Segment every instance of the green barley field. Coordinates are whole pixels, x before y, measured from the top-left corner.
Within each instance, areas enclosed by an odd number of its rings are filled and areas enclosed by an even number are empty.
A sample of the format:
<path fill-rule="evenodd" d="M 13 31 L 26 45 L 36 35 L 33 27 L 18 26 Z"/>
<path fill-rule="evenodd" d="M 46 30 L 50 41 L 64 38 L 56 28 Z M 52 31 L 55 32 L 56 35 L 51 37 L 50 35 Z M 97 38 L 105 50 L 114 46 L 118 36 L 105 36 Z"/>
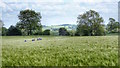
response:
<path fill-rule="evenodd" d="M 2 65 L 5 66 L 114 66 L 118 65 L 118 36 L 84 36 L 78 37 L 56 36 L 3 36 L 2 39 Z M 37 39 L 38 38 L 42 38 L 42 40 L 38 41 L 36 41 L 32 42 L 31 39 L 33 38 Z M 24 40 L 27 40 L 27 42 L 24 42 Z"/>

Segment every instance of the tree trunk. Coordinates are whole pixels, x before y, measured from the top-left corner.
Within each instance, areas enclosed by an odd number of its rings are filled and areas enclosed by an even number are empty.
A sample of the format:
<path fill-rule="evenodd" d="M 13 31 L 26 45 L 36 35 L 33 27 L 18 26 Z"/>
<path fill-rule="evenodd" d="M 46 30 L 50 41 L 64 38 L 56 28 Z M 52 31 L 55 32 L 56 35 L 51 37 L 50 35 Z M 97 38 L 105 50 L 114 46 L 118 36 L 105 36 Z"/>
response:
<path fill-rule="evenodd" d="M 30 23 L 30 33 L 29 31 L 30 36 L 32 33 L 32 29 L 31 28 L 32 28 Z"/>
<path fill-rule="evenodd" d="M 30 35 L 32 35 L 32 32 L 30 28 Z"/>

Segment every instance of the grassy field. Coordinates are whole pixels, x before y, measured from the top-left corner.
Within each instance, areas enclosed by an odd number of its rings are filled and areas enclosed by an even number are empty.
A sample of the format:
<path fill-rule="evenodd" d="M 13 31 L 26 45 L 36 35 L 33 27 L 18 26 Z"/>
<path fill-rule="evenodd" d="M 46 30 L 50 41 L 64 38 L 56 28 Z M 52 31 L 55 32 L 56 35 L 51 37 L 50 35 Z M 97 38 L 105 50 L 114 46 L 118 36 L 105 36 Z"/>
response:
<path fill-rule="evenodd" d="M 4 36 L 6 37 L 2 37 L 2 65 L 5 66 L 113 66 L 118 65 L 118 36 L 95 36 L 87 37 L 89 36 L 77 37 L 70 37 L 52 36 L 10 36 Z M 36 41 L 32 42 L 31 39 L 33 38 L 37 38 L 39 37 L 43 39 L 44 40 L 38 41 Z M 24 42 L 24 41 L 26 38 L 27 42 Z"/>

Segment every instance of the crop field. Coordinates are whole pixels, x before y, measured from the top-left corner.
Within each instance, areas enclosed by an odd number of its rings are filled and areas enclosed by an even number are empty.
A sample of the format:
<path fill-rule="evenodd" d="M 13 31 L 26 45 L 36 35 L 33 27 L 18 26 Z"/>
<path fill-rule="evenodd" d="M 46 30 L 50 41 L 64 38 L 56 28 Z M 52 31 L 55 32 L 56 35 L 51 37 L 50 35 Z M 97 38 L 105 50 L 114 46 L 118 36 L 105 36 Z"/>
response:
<path fill-rule="evenodd" d="M 114 66 L 118 65 L 118 36 L 84 36 L 78 37 L 56 36 L 3 36 L 2 39 L 2 65 L 5 66 Z M 42 38 L 42 40 L 37 41 L 36 38 Z M 34 37 L 35 39 L 35 41 L 31 41 Z M 24 42 L 24 40 L 27 40 L 27 42 Z"/>

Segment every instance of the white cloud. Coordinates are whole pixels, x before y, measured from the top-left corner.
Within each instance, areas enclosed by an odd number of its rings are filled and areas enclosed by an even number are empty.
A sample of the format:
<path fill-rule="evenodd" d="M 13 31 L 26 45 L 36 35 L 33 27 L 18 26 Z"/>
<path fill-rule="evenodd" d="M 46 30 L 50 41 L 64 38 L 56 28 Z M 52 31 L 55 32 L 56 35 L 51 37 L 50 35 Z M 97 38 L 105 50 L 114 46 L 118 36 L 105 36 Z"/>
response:
<path fill-rule="evenodd" d="M 106 3 L 111 2 L 112 3 L 120 1 L 118 0 L 73 0 L 73 2 L 78 2 L 91 3 L 99 3 L 103 2 Z"/>
<path fill-rule="evenodd" d="M 1 0 L 0 1 L 0 7 L 1 7 L 5 8 L 6 6 L 6 4 Z"/>
<path fill-rule="evenodd" d="M 64 0 L 6 0 L 3 2 L 17 2 L 15 3 L 20 2 L 38 2 L 36 3 L 41 2 L 64 2 Z"/>
<path fill-rule="evenodd" d="M 36 0 L 36 2 L 64 2 L 64 0 Z M 35 2 L 32 0 L 31 0 L 31 2 Z"/>
<path fill-rule="evenodd" d="M 1 0 L 0 1 L 0 8 L 4 11 L 13 11 L 11 7 L 7 6 L 9 5 L 5 3 Z"/>
<path fill-rule="evenodd" d="M 13 24 L 13 22 L 15 23 L 19 20 L 16 20 L 18 12 L 23 9 L 30 8 L 28 9 L 32 9 L 38 12 L 41 12 L 42 16 L 42 23 L 45 23 L 47 25 L 49 22 L 49 25 L 55 24 L 68 23 L 72 23 L 72 24 L 76 23 L 76 20 L 78 15 L 83 13 L 91 9 L 92 9 L 100 13 L 101 16 L 104 17 L 105 20 L 108 20 L 109 17 L 113 17 L 117 19 L 118 18 L 114 15 L 117 14 L 117 0 L 113 1 L 115 0 L 109 0 L 105 1 L 101 0 L 72 0 L 69 2 L 65 2 L 62 0 L 54 0 L 54 3 L 53 0 L 33 0 L 35 1 L 31 0 L 28 1 L 24 0 L 25 1 L 21 0 L 13 0 L 11 1 L 5 0 L 8 1 L 7 3 L 1 2 L 1 0 L 0 1 L 0 3 L 4 3 L 2 4 L 1 4 L 5 11 L 9 14 L 12 13 L 7 9 L 11 9 L 13 10 L 13 14 L 10 14 L 14 16 L 6 15 L 4 19 L 5 21 L 6 19 L 6 23 L 8 19 L 7 19 L 9 16 L 9 22 L 10 20 L 11 19 L 16 21 L 11 21 Z M 7 8 L 8 7 L 10 8 Z"/>

